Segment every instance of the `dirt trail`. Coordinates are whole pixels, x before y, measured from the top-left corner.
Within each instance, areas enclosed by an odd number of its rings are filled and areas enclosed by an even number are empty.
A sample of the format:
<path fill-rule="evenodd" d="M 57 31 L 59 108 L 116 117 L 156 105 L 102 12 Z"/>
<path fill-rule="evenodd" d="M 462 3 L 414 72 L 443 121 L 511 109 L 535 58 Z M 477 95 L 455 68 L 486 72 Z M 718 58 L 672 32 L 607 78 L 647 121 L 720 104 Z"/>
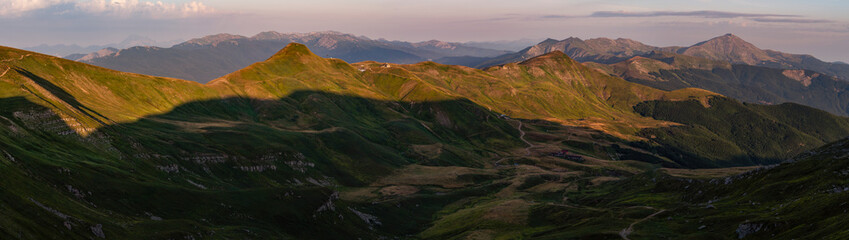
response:
<path fill-rule="evenodd" d="M 33 55 L 31 54 L 27 54 L 25 55 L 21 55 L 20 58 L 16 59 L 13 58 L 11 59 L 0 60 L 0 62 L 4 62 L 19 61 L 24 59 L 24 57 L 27 57 Z M 12 68 L 9 66 L 7 66 L 7 68 L 0 76 L 1 77 L 5 76 L 5 74 Z"/>
<path fill-rule="evenodd" d="M 518 122 L 518 124 L 517 128 L 520 133 L 520 140 L 527 144 L 529 146 L 524 149 L 526 153 L 526 157 L 531 155 L 531 153 L 530 149 L 536 146 L 531 143 L 531 142 L 527 141 L 524 137 L 526 133 L 523 129 L 522 131 L 523 122 L 514 119 L 510 119 L 510 120 Z M 494 162 L 494 166 L 499 166 L 500 162 L 510 157 L 504 157 Z"/>
<path fill-rule="evenodd" d="M 12 67 L 7 67 L 7 68 L 1 75 L 0 73 L 0 77 L 6 76 L 5 75 L 11 68 Z"/>
<path fill-rule="evenodd" d="M 532 144 L 523 137 L 527 134 L 522 130 L 522 126 L 523 124 L 521 121 L 515 120 L 519 122 L 517 129 L 519 130 L 520 134 L 520 139 L 528 145 L 529 146 L 525 148 L 526 153 L 526 157 L 527 156 L 531 155 L 530 149 L 534 147 L 534 145 Z"/>
<path fill-rule="evenodd" d="M 647 220 L 657 215 L 666 211 L 667 210 L 662 209 L 661 210 L 635 222 L 629 225 L 629 227 L 624 229 L 623 230 L 619 232 L 619 234 L 622 238 L 626 240 L 630 240 L 627 236 L 633 233 L 633 227 L 637 224 Z"/>
<path fill-rule="evenodd" d="M 23 60 L 24 57 L 30 56 L 33 54 L 27 54 L 25 55 L 21 55 L 19 59 L 10 59 L 2 60 L 2 62 L 18 61 Z"/>

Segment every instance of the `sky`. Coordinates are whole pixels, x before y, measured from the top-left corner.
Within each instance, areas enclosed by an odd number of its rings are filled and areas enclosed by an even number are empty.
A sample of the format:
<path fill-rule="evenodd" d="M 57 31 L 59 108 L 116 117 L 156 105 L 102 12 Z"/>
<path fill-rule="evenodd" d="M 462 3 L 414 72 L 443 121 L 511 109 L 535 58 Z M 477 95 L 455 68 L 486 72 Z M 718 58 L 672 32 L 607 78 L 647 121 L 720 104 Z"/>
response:
<path fill-rule="evenodd" d="M 484 41 L 549 38 L 562 39 L 570 37 L 589 38 L 600 37 L 632 39 L 656 46 L 687 46 L 727 33 L 732 33 L 762 48 L 794 53 L 806 53 L 828 61 L 849 61 L 849 1 L 841 0 L 638 0 L 427 0 L 238 0 L 0 0 L 0 45 L 23 48 L 43 44 L 66 44 L 97 45 L 119 42 L 130 35 L 141 35 L 160 41 L 187 39 L 220 33 L 230 33 L 251 36 L 262 31 L 305 32 L 332 30 L 375 38 L 408 41 L 422 41 L 436 39 L 446 41 Z"/>

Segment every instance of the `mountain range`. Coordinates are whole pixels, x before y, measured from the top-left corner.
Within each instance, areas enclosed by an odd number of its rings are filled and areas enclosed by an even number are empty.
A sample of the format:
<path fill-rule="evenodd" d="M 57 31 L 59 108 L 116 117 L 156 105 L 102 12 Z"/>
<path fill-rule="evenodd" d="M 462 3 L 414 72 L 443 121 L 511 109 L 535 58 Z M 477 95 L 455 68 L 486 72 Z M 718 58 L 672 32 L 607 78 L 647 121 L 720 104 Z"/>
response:
<path fill-rule="evenodd" d="M 182 42 L 182 40 L 176 40 L 160 42 L 143 36 L 135 35 L 130 35 L 119 43 L 115 43 L 100 45 L 79 46 L 75 44 L 69 45 L 62 44 L 54 45 L 41 44 L 41 45 L 29 47 L 25 47 L 24 49 L 36 52 L 57 56 L 66 56 L 69 58 L 76 58 L 87 55 L 89 53 L 99 51 L 103 49 L 110 48 L 120 49 L 138 46 L 146 46 L 169 47 L 175 44 Z"/>
<path fill-rule="evenodd" d="M 396 63 L 411 63 L 455 57 L 489 57 L 503 54 L 507 51 L 486 49 L 435 40 L 415 43 L 397 41 L 377 40 L 336 32 L 286 33 L 269 31 L 260 33 L 251 37 L 227 34 L 212 35 L 187 41 L 169 48 L 149 47 L 133 47 L 125 49 L 106 49 L 86 55 L 73 55 L 66 58 L 117 70 L 159 76 L 171 77 L 191 80 L 203 83 L 245 67 L 253 63 L 264 60 L 289 43 L 295 42 L 307 45 L 320 56 L 338 58 L 351 63 L 369 60 Z"/>
<path fill-rule="evenodd" d="M 356 237 L 445 239 L 452 238 L 677 238 L 799 238 L 811 232 L 822 238 L 842 238 L 845 221 L 838 212 L 847 196 L 845 138 L 849 133 L 849 119 L 798 104 L 761 105 L 746 103 L 695 87 L 668 91 L 634 83 L 583 64 L 556 50 L 519 62 L 481 69 L 427 62 L 400 64 L 365 61 L 352 64 L 337 58 L 323 58 L 303 44 L 290 43 L 267 58 L 205 83 L 117 71 L 13 48 L 0 48 L 0 172 L 0 238 L 297 238 L 332 239 Z M 223 36 L 189 42 L 178 50 L 243 45 L 243 37 Z M 777 167 L 756 167 L 785 162 Z"/>
<path fill-rule="evenodd" d="M 752 103 L 775 104 L 790 102 L 802 104 L 825 110 L 838 115 L 849 115 L 849 99 L 846 94 L 849 89 L 849 82 L 832 76 L 808 70 L 789 70 L 739 64 L 731 64 L 725 61 L 719 61 L 679 54 L 657 51 L 612 64 L 585 63 L 610 74 L 621 77 L 629 81 L 661 89 L 670 90 L 686 88 L 699 88 L 709 90 L 736 99 Z"/>
<path fill-rule="evenodd" d="M 264 32 L 250 38 L 236 35 L 222 34 L 195 39 L 168 48 L 146 47 L 135 47 L 123 50 L 108 48 L 85 55 L 68 56 L 75 60 L 118 70 L 161 76 L 173 77 L 205 82 L 264 59 L 289 42 L 300 42 L 306 44 L 320 56 L 333 57 L 352 62 L 371 60 L 395 63 L 413 63 L 433 59 L 439 63 L 479 67 L 521 61 L 555 51 L 561 51 L 578 61 L 629 81 L 665 90 L 688 88 L 701 88 L 747 102 L 770 104 L 793 102 L 822 109 L 838 115 L 849 115 L 849 101 L 843 93 L 849 89 L 843 74 L 849 65 L 823 62 L 808 55 L 793 55 L 770 50 L 762 50 L 732 34 L 727 34 L 687 47 L 654 47 L 633 40 L 600 38 L 585 40 L 570 38 L 561 41 L 549 39 L 518 52 L 491 57 L 504 52 L 433 40 L 416 43 L 371 39 L 335 32 L 293 33 Z"/>
<path fill-rule="evenodd" d="M 838 62 L 834 63 L 824 62 L 810 55 L 785 53 L 772 50 L 764 50 L 732 34 L 726 34 L 693 45 L 689 47 L 660 47 L 650 46 L 633 40 L 621 38 L 617 39 L 599 38 L 584 40 L 576 38 L 569 38 L 561 41 L 549 39 L 515 53 L 507 54 L 476 64 L 475 67 L 484 67 L 519 61 L 553 51 L 561 51 L 581 62 L 592 62 L 608 64 L 619 62 L 654 52 L 668 52 L 737 64 L 741 64 L 783 69 L 800 69 L 809 70 L 837 77 L 845 80 L 849 79 L 849 65 Z"/>

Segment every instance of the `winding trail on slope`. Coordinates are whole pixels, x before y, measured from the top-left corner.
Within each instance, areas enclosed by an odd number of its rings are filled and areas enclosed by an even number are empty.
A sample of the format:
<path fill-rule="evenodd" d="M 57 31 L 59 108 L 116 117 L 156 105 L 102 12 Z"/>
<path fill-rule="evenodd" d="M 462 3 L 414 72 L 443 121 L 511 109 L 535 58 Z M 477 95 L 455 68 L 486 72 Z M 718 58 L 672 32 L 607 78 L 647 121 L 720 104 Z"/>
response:
<path fill-rule="evenodd" d="M 0 62 L 4 62 L 19 61 L 24 59 L 24 57 L 27 57 L 33 55 L 31 54 L 27 54 L 25 55 L 21 55 L 20 58 L 16 59 L 10 59 L 0 60 Z M 7 68 L 0 76 L 1 77 L 5 76 L 5 74 L 12 68 L 9 66 L 7 66 Z"/>
<path fill-rule="evenodd" d="M 618 233 L 625 240 L 630 240 L 627 236 L 633 233 L 633 227 L 637 224 L 647 220 L 657 215 L 666 211 L 667 210 L 662 209 L 657 212 L 652 214 L 629 225 L 629 227 L 624 229 Z"/>
<path fill-rule="evenodd" d="M 510 120 L 518 122 L 518 124 L 517 128 L 520 133 L 520 140 L 527 144 L 529 146 L 524 149 L 526 153 L 526 157 L 531 155 L 530 149 L 536 146 L 534 145 L 525 139 L 524 137 L 526 133 L 523 129 L 522 131 L 523 122 L 514 119 L 510 119 Z M 498 164 L 509 157 L 502 157 L 502 158 L 494 162 L 494 164 L 496 167 L 500 165 Z"/>
<path fill-rule="evenodd" d="M 7 68 L 1 75 L 0 73 L 0 77 L 6 76 L 5 75 L 11 68 L 12 67 L 7 67 Z"/>
<path fill-rule="evenodd" d="M 6 62 L 17 61 L 23 60 L 24 57 L 30 56 L 33 54 L 28 54 L 24 55 L 21 55 L 19 59 L 10 59 L 2 60 L 2 62 Z"/>
<path fill-rule="evenodd" d="M 517 128 L 520 133 L 520 139 L 528 145 L 529 146 L 525 148 L 526 154 L 526 156 L 530 156 L 531 154 L 530 149 L 534 147 L 534 145 L 532 144 L 523 137 L 526 135 L 526 132 L 522 130 L 523 122 L 522 122 L 518 120 L 514 120 L 517 121 L 519 123 Z"/>

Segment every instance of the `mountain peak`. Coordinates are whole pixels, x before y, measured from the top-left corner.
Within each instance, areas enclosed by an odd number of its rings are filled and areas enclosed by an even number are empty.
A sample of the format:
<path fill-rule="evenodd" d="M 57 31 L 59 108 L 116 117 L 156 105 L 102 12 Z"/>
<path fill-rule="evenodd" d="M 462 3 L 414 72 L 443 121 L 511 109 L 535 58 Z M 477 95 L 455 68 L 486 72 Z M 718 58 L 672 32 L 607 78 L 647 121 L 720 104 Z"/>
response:
<path fill-rule="evenodd" d="M 563 63 L 570 63 L 575 62 L 568 55 L 563 52 L 559 50 L 555 50 L 544 54 L 534 57 L 520 63 L 522 65 L 531 66 L 535 66 L 546 65 L 549 63 L 557 63 L 554 65 L 560 65 Z"/>
<path fill-rule="evenodd" d="M 576 37 L 570 37 L 568 38 L 563 40 L 563 42 L 570 43 L 580 42 L 584 42 L 585 41 L 581 39 Z"/>
<path fill-rule="evenodd" d="M 282 49 L 273 55 L 271 58 L 288 57 L 299 56 L 297 57 L 304 56 L 317 56 L 309 50 L 307 46 L 303 44 L 299 43 L 292 42 Z"/>
<path fill-rule="evenodd" d="M 251 37 L 251 39 L 258 40 L 274 40 L 282 38 L 285 34 L 279 32 L 273 31 L 264 31 L 266 32 L 261 32 Z"/>
<path fill-rule="evenodd" d="M 717 60 L 728 61 L 733 63 L 753 65 L 757 65 L 764 62 L 770 62 L 775 60 L 767 52 L 761 49 L 737 36 L 729 33 L 721 36 L 715 37 L 706 41 L 698 43 L 688 48 L 685 48 L 677 52 L 686 55 L 700 57 Z"/>
<path fill-rule="evenodd" d="M 548 38 L 543 41 L 537 44 L 551 44 L 559 42 L 558 40 L 550 38 Z"/>
<path fill-rule="evenodd" d="M 743 45 L 748 45 L 747 47 L 749 46 L 754 47 L 754 45 L 731 33 L 727 33 L 727 34 L 715 37 L 709 40 L 698 43 L 693 46 L 699 46 L 711 44 L 722 44 L 726 45 L 730 44 Z"/>

